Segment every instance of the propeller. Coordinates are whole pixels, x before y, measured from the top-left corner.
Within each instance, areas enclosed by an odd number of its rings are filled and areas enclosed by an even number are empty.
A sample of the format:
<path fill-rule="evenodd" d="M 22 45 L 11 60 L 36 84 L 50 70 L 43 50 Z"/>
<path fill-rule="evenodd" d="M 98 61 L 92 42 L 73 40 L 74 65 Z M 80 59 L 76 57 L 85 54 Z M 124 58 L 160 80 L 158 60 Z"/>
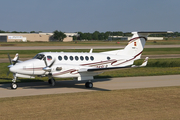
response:
<path fill-rule="evenodd" d="M 55 58 L 49 66 L 47 64 L 46 57 L 43 58 L 45 59 L 43 59 L 45 63 L 46 67 L 43 68 L 43 70 L 45 71 L 44 75 L 46 72 L 50 72 L 48 73 L 51 74 L 50 71 L 51 73 L 51 68 L 55 62 Z"/>
<path fill-rule="evenodd" d="M 11 58 L 9 54 L 8 52 L 8 56 L 10 63 L 11 64 L 7 67 L 10 68 L 16 64 L 17 63 L 19 58 L 18 53 L 16 54 L 13 60 L 11 60 Z M 7 73 L 7 76 L 9 76 L 10 72 L 9 70 Z"/>

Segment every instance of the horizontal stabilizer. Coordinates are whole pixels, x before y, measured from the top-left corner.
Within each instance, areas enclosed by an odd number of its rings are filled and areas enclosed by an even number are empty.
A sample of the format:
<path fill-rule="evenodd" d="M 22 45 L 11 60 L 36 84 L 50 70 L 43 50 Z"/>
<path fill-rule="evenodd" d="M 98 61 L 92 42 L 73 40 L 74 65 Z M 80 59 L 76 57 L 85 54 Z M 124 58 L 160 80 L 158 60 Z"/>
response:
<path fill-rule="evenodd" d="M 141 67 L 145 67 L 147 65 L 149 57 L 146 57 L 143 63 L 141 63 L 143 64 L 139 66 Z"/>
<path fill-rule="evenodd" d="M 145 67 L 147 65 L 149 57 L 146 57 L 142 64 L 138 66 L 134 65 L 131 66 L 133 67 Z"/>

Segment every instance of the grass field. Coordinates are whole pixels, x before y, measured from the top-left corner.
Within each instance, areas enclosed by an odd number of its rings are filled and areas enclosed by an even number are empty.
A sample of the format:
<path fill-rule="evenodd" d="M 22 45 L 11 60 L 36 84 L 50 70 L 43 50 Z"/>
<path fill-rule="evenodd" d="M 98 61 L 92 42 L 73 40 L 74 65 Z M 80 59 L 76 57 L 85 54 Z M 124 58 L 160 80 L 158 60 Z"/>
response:
<path fill-rule="evenodd" d="M 73 120 L 93 120 L 91 119 L 100 120 L 159 120 L 178 120 L 180 117 L 180 87 L 166 87 L 164 88 L 159 88 L 137 89 L 125 90 L 107 91 L 87 92 L 81 93 L 59 94 L 54 95 L 32 96 L 26 97 L 4 98 L 0 98 L 0 116 L 1 120 L 12 119 L 24 120 L 25 119 L 50 119 Z"/>

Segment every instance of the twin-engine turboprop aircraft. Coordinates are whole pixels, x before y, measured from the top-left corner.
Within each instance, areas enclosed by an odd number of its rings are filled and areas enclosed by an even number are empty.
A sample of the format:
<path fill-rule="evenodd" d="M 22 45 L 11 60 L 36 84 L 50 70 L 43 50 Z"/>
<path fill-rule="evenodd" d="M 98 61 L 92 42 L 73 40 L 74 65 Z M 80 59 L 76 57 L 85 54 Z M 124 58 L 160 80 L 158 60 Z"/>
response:
<path fill-rule="evenodd" d="M 149 34 L 153 34 L 172 33 L 170 32 L 132 32 L 133 36 L 126 47 L 123 49 L 104 52 L 98 53 L 93 53 L 91 48 L 90 53 L 85 53 L 63 52 L 45 52 L 39 53 L 33 58 L 29 60 L 25 61 L 19 61 L 19 57 L 17 53 L 15 57 L 12 61 L 9 55 L 8 55 L 11 65 L 8 66 L 11 73 L 12 71 L 14 78 L 12 81 L 11 89 L 16 89 L 17 87 L 16 81 L 18 77 L 27 78 L 35 78 L 35 76 L 43 77 L 47 76 L 49 78 L 48 82 L 53 86 L 55 85 L 55 77 L 60 78 L 65 78 L 70 77 L 74 78 L 79 81 L 84 81 L 82 80 L 89 81 L 85 83 L 85 87 L 89 88 L 93 88 L 93 83 L 91 81 L 93 80 L 93 76 L 97 75 L 107 70 L 118 69 L 135 67 L 139 67 L 146 66 L 148 58 L 146 58 L 142 65 L 138 66 L 133 65 L 134 61 L 140 59 L 142 54 L 145 43 L 146 43 L 147 37 Z"/>

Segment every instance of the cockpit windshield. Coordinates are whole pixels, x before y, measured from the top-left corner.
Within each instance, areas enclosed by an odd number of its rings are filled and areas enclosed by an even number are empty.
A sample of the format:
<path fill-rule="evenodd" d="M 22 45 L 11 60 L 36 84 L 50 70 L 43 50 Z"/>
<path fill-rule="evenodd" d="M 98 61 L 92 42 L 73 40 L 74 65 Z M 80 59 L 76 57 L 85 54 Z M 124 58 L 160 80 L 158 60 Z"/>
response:
<path fill-rule="evenodd" d="M 45 55 L 43 54 L 38 54 L 34 57 L 32 58 L 35 59 L 40 59 L 41 61 L 42 57 L 43 59 Z"/>

